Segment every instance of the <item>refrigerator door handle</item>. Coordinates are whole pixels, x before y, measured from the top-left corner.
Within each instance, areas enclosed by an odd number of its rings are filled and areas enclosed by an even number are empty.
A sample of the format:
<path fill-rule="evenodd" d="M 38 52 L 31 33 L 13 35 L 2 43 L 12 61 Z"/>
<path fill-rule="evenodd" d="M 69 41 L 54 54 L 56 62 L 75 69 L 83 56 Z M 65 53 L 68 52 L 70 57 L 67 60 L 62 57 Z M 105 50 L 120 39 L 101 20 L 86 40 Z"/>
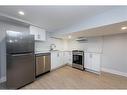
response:
<path fill-rule="evenodd" d="M 11 56 L 21 56 L 33 54 L 34 53 L 27 53 L 23 54 L 14 54 Z"/>

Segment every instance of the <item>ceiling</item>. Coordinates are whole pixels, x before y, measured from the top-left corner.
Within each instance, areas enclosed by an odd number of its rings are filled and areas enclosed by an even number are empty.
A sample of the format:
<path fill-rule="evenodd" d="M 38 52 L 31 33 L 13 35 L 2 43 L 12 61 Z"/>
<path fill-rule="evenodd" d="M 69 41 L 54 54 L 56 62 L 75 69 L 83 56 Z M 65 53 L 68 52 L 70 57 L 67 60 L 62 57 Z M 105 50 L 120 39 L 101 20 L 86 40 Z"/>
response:
<path fill-rule="evenodd" d="M 71 34 L 61 35 L 62 36 L 59 35 L 60 38 L 68 39 L 68 36 L 71 35 L 72 37 L 72 39 L 76 39 L 82 37 L 87 38 L 88 37 L 101 36 L 110 35 L 122 33 L 127 33 L 127 29 L 123 30 L 121 30 L 121 27 L 127 27 L 127 21 L 124 22 L 116 23 L 115 24 L 107 25 L 95 28 L 82 31 L 70 33 Z"/>
<path fill-rule="evenodd" d="M 52 31 L 60 30 L 69 26 L 73 26 L 71 25 L 78 23 L 83 20 L 88 19 L 88 18 L 96 15 L 109 10 L 115 7 L 111 6 L 0 6 L 0 13 L 2 13 L 8 16 L 10 16 L 16 18 L 32 23 L 32 24 L 45 29 L 49 32 L 54 32 Z M 19 15 L 18 12 L 18 11 L 22 11 L 26 13 L 25 14 L 24 16 Z"/>

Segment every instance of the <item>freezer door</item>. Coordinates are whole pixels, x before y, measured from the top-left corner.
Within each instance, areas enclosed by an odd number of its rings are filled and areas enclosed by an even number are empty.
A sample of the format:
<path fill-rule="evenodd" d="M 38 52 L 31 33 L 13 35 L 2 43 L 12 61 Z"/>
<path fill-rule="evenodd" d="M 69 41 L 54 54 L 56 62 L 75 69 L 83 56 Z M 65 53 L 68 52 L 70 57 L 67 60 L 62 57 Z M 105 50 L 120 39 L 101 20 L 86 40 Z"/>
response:
<path fill-rule="evenodd" d="M 25 34 L 24 34 L 20 32 L 11 31 L 7 31 L 6 42 L 7 52 L 8 54 L 21 53 L 30 52 L 34 52 L 34 36 L 33 35 Z"/>
<path fill-rule="evenodd" d="M 21 87 L 25 85 L 34 81 L 35 77 L 35 67 L 34 54 L 30 53 L 26 53 L 28 54 L 19 54 L 11 55 L 7 55 L 7 87 L 12 89 L 16 89 Z"/>

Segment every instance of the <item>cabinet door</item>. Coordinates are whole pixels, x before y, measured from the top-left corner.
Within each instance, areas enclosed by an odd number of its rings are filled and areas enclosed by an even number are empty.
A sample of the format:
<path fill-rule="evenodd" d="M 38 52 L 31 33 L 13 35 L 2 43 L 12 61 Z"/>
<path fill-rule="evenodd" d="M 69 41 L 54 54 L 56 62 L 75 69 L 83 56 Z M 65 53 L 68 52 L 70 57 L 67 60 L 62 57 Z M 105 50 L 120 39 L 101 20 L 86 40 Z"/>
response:
<path fill-rule="evenodd" d="M 84 56 L 85 54 L 84 58 L 85 56 L 84 60 L 85 59 L 84 63 L 85 61 L 84 65 L 84 68 L 91 69 L 92 69 L 92 54 L 90 53 L 85 53 Z"/>
<path fill-rule="evenodd" d="M 41 74 L 44 73 L 44 61 L 45 61 L 43 56 L 40 56 L 36 57 L 36 76 Z"/>
<path fill-rule="evenodd" d="M 67 52 L 69 53 L 68 62 L 68 63 L 72 65 L 72 52 Z"/>
<path fill-rule="evenodd" d="M 100 54 L 94 53 L 85 53 L 85 61 L 84 68 L 86 68 L 90 70 L 97 71 L 99 72 L 100 70 Z"/>
<path fill-rule="evenodd" d="M 56 56 L 54 52 L 51 52 L 51 70 L 55 68 L 56 60 Z"/>
<path fill-rule="evenodd" d="M 46 34 L 45 30 L 34 26 L 30 26 L 30 34 L 31 34 L 35 36 L 35 40 L 40 41 L 45 41 L 46 39 Z"/>
<path fill-rule="evenodd" d="M 57 51 L 53 52 L 51 54 L 51 69 L 55 69 L 63 65 L 64 64 L 64 60 L 62 59 L 64 59 L 63 54 L 63 52 Z"/>
<path fill-rule="evenodd" d="M 46 41 L 46 31 L 44 29 L 40 29 L 39 31 L 40 39 L 38 40 L 45 41 Z"/>
<path fill-rule="evenodd" d="M 37 40 L 38 40 L 39 34 L 38 36 L 38 32 L 36 28 L 37 27 L 31 26 L 30 27 L 30 34 L 33 35 L 34 35 L 34 39 Z"/>
<path fill-rule="evenodd" d="M 67 62 L 67 53 L 66 52 L 62 52 L 63 56 L 62 55 L 62 60 L 63 64 L 66 64 Z"/>
<path fill-rule="evenodd" d="M 37 35 L 37 40 L 41 41 L 45 41 L 46 39 L 46 34 L 45 30 L 37 27 L 36 30 L 38 34 Z"/>
<path fill-rule="evenodd" d="M 58 67 L 58 60 L 57 56 L 58 56 L 57 52 L 51 52 L 51 69 L 54 69 Z"/>
<path fill-rule="evenodd" d="M 100 54 L 98 54 L 94 53 L 92 59 L 92 70 L 96 71 L 100 71 Z"/>
<path fill-rule="evenodd" d="M 64 58 L 63 56 L 64 62 L 64 64 L 72 64 L 72 52 L 66 51 L 64 53 Z"/>
<path fill-rule="evenodd" d="M 66 53 L 63 51 L 59 51 L 59 58 L 58 56 L 59 60 L 59 66 L 61 66 L 65 64 L 66 64 L 66 60 L 65 57 Z"/>
<path fill-rule="evenodd" d="M 63 52 L 59 51 L 57 53 L 57 66 L 59 67 L 63 65 L 64 63 Z"/>

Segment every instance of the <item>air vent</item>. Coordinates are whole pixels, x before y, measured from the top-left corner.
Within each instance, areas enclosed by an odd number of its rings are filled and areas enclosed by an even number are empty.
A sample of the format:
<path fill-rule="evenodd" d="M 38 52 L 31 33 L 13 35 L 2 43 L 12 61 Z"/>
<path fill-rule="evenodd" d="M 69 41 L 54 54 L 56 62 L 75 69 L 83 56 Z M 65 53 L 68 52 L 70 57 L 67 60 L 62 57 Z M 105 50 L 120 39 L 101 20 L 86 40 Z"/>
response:
<path fill-rule="evenodd" d="M 88 42 L 88 39 L 84 37 L 78 37 L 76 40 L 76 41 L 84 43 Z"/>
<path fill-rule="evenodd" d="M 50 37 L 50 38 L 62 40 L 62 38 L 54 37 Z"/>

